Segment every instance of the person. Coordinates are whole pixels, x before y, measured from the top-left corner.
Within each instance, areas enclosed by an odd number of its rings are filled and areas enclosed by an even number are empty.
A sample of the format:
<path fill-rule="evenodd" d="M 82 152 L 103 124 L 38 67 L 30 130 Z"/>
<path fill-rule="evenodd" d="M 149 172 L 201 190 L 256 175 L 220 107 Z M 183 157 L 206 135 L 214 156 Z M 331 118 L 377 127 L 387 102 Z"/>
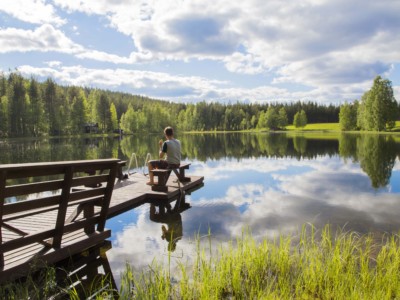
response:
<path fill-rule="evenodd" d="M 172 127 L 169 126 L 164 129 L 164 134 L 166 138 L 166 141 L 160 140 L 159 143 L 160 148 L 159 151 L 159 160 L 151 160 L 148 162 L 149 176 L 149 182 L 146 183 L 149 185 L 154 185 L 154 175 L 152 171 L 154 169 L 160 169 L 177 168 L 180 166 L 181 158 L 181 145 L 180 141 L 174 138 L 174 132 Z M 165 154 L 166 158 L 164 159 Z"/>

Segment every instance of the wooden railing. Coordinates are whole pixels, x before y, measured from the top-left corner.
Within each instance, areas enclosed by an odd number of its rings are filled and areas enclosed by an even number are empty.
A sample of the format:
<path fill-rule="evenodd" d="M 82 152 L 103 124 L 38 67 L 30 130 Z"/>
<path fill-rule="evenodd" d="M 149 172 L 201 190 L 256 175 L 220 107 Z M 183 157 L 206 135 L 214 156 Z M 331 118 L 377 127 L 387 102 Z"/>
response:
<path fill-rule="evenodd" d="M 32 244 L 44 246 L 34 257 L 37 258 L 51 251 L 51 260 L 56 261 L 61 259 L 75 251 L 81 251 L 101 241 L 110 236 L 110 232 L 104 230 L 107 213 L 118 169 L 122 163 L 117 159 L 103 159 L 97 160 L 54 162 L 42 163 L 0 165 L 0 270 L 12 269 L 18 262 L 18 249 L 27 248 Z M 66 234 L 78 231 L 84 233 L 86 237 L 68 241 L 67 246 L 63 246 L 63 238 Z M 6 253 L 13 253 L 12 263 L 7 261 Z M 25 259 L 24 264 L 30 261 Z"/>

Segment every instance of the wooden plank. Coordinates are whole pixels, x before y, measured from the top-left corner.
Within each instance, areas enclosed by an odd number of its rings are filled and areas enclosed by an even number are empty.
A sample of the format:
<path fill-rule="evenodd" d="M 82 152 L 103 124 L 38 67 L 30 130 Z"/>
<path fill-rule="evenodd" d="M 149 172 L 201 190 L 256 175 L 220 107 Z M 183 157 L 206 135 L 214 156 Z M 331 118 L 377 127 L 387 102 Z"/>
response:
<path fill-rule="evenodd" d="M 59 205 L 57 218 L 53 240 L 53 248 L 60 248 L 61 244 L 62 237 L 64 229 L 64 224 L 66 217 L 67 208 L 70 195 L 72 180 L 73 176 L 74 168 L 73 166 L 67 166 L 64 179 L 64 184 L 61 195 L 60 203 Z"/>
<path fill-rule="evenodd" d="M 3 253 L 24 246 L 44 240 L 48 239 L 53 237 L 54 235 L 55 230 L 53 229 L 49 229 L 51 230 L 48 230 L 33 234 L 17 239 L 12 240 L 5 242 L 3 242 L 0 246 L 0 253 Z"/>
<path fill-rule="evenodd" d="M 99 159 L 97 160 L 67 161 L 55 162 L 23 163 L 25 164 L 8 164 L 0 165 L 0 171 L 7 170 L 7 179 L 14 179 L 30 177 L 41 176 L 47 176 L 52 175 L 63 174 L 65 167 L 70 166 L 74 167 L 75 172 L 84 172 L 88 171 L 105 169 L 109 169 L 110 164 L 119 162 L 119 159 Z"/>
<path fill-rule="evenodd" d="M 3 242 L 2 234 L 3 230 L 3 214 L 5 195 L 6 175 L 6 171 L 0 171 L 0 246 Z M 2 251 L 0 251 L 0 269 L 2 269 L 4 265 L 4 252 Z"/>
<path fill-rule="evenodd" d="M 14 203 L 9 203 L 4 205 L 4 210 L 3 214 L 5 215 L 22 213 L 20 217 L 23 216 L 27 216 L 31 213 L 25 211 L 32 211 L 40 208 L 58 205 L 60 201 L 60 194 L 55 196 L 44 197 L 40 199 L 27 200 Z M 52 211 L 55 208 L 51 208 Z M 35 214 L 38 212 L 34 212 Z"/>
<path fill-rule="evenodd" d="M 95 175 L 83 177 L 78 177 L 74 178 L 72 183 L 72 187 L 81 186 L 85 186 L 94 185 L 98 183 L 107 182 L 108 180 L 108 174 L 106 175 Z"/>
<path fill-rule="evenodd" d="M 104 195 L 104 197 L 100 214 L 100 219 L 96 229 L 99 231 L 103 231 L 104 229 L 107 216 L 110 203 L 112 194 L 113 193 L 114 185 L 119 165 L 115 164 L 110 171 L 109 177 Z"/>
<path fill-rule="evenodd" d="M 47 253 L 40 257 L 40 262 L 44 265 L 54 263 L 70 257 L 71 255 L 76 254 L 85 250 L 89 248 L 100 244 L 106 239 L 110 237 L 111 235 L 109 230 L 99 233 L 97 232 L 90 236 L 83 235 L 80 239 L 76 239 L 74 242 L 62 245 L 64 246 L 57 250 L 51 250 Z M 0 283 L 14 278 L 19 277 L 29 272 L 30 266 L 33 261 L 31 260 L 24 263 L 17 263 L 8 265 L 0 274 Z"/>
<path fill-rule="evenodd" d="M 39 193 L 47 191 L 52 191 L 61 189 L 63 185 L 63 180 L 55 180 L 51 181 L 47 181 L 39 182 L 24 184 L 14 185 L 6 187 L 5 192 L 5 197 L 10 197 L 24 195 Z"/>

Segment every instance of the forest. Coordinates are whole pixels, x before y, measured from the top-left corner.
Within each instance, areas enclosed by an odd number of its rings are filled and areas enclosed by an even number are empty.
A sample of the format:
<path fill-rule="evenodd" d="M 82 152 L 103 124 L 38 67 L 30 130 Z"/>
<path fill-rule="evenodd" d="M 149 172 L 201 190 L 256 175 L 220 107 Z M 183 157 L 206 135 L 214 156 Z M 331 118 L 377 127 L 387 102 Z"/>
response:
<path fill-rule="evenodd" d="M 178 130 L 187 131 L 229 131 L 263 129 L 278 129 L 294 123 L 301 127 L 307 123 L 334 123 L 339 122 L 340 105 L 323 105 L 311 101 L 307 102 L 277 103 L 246 103 L 236 102 L 225 104 L 204 101 L 193 104 L 187 103 L 177 103 L 125 93 L 99 89 L 73 86 L 63 86 L 58 84 L 51 78 L 41 82 L 34 78 L 26 78 L 16 71 L 8 74 L 0 74 L 0 137 L 29 137 L 72 135 L 88 133 L 105 133 L 118 132 L 122 129 L 124 133 L 130 134 L 146 132 L 161 132 L 166 125 L 172 126 Z"/>

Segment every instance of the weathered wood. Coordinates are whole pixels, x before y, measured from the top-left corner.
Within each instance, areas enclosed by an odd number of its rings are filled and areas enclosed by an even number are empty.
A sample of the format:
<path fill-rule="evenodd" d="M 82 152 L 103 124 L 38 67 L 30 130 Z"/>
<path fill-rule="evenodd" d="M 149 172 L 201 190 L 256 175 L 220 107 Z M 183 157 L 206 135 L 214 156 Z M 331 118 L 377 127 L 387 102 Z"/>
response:
<path fill-rule="evenodd" d="M 116 176 L 117 168 L 121 166 L 118 159 L 41 163 L 10 165 L 0 165 L 0 268 L 3 270 L 0 275 L 17 266 L 18 262 L 22 263 L 35 257 L 42 258 L 50 253 L 53 258 L 61 259 L 71 254 L 71 249 L 77 249 L 81 251 L 99 241 L 99 237 L 109 236 L 109 232 L 99 235 L 100 232 L 104 232 L 104 226 Z M 81 232 L 88 238 L 86 242 L 81 233 L 77 234 L 78 240 L 74 238 L 70 240 L 72 243 L 79 242 L 79 249 L 63 240 L 66 235 L 74 237 L 75 233 Z M 6 198 L 25 196 L 28 200 L 5 204 Z M 83 189 L 79 187 L 94 184 L 102 187 L 87 189 Z M 101 173 L 98 175 L 85 175 L 88 173 L 95 174 L 97 169 Z M 100 212 L 95 211 L 94 206 L 100 206 Z M 29 253 L 28 249 L 36 249 L 33 253 Z M 49 195 L 49 193 L 59 193 L 56 195 Z M 108 174 L 100 174 L 106 170 Z M 48 176 L 56 176 L 49 180 Z M 69 247 L 67 253 L 65 249 L 65 246 Z M 6 240 L 2 238 L 5 232 Z M 7 259 L 12 259 L 13 263 Z"/>
<path fill-rule="evenodd" d="M 111 236 L 111 232 L 108 230 L 101 232 L 96 232 L 89 236 L 85 234 L 82 234 L 69 241 L 69 243 L 62 246 L 59 250 L 55 251 L 51 249 L 46 253 L 39 257 L 35 257 L 29 256 L 26 261 L 22 265 L 18 260 L 13 263 L 6 269 L 0 272 L 0 283 L 26 274 L 27 270 L 31 264 L 35 264 L 37 266 L 45 266 L 48 264 L 57 262 L 69 257 L 74 254 L 82 252 L 84 250 L 99 244 Z"/>
<path fill-rule="evenodd" d="M 55 181 L 40 182 L 36 183 L 22 184 L 6 187 L 5 193 L 5 197 L 18 196 L 28 194 L 39 193 L 47 191 L 54 191 L 62 188 L 63 186 L 64 181 L 62 180 L 53 180 Z"/>
<path fill-rule="evenodd" d="M 105 220 L 146 202 L 157 203 L 163 203 L 172 201 L 181 194 L 183 190 L 188 191 L 202 184 L 203 177 L 192 176 L 191 181 L 177 184 L 174 178 L 166 182 L 167 192 L 152 191 L 151 187 L 145 184 L 148 178 L 138 173 L 130 175 L 127 180 L 115 180 L 121 165 L 116 159 L 106 164 L 89 161 L 70 162 L 73 172 L 66 206 L 59 208 L 63 198 L 62 189 L 58 190 L 59 195 L 37 194 L 34 199 L 4 204 L 4 189 L 0 203 L 2 211 L 0 222 L 7 224 L 2 229 L 0 253 L 4 258 L 5 264 L 0 272 L 0 281 L 8 276 L 4 274 L 15 274 L 10 270 L 19 271 L 27 270 L 29 264 L 38 259 L 49 262 L 63 259 L 75 251 L 81 252 L 94 243 L 99 242 L 102 237 L 109 235 L 109 231 L 104 230 Z M 42 165 L 43 168 L 51 167 L 52 171 L 44 171 L 34 164 L 33 170 L 27 170 L 26 175 L 51 174 L 59 178 L 50 181 L 47 177 L 30 179 L 23 182 L 22 170 L 18 164 L 18 171 L 12 170 L 10 176 L 19 180 L 25 192 L 41 190 L 45 192 L 44 187 L 55 187 L 61 181 L 63 187 L 67 186 L 59 175 L 63 174 L 67 179 L 66 170 L 69 165 L 65 161 Z M 4 187 L 18 186 L 13 178 L 9 181 L 7 165 L 1 165 L 0 174 L 4 174 Z M 57 219 L 62 229 L 59 249 L 54 248 L 54 238 L 56 234 L 56 227 Z M 90 188 L 84 188 L 86 184 L 102 183 L 102 187 Z M 8 190 L 18 194 L 24 196 L 16 187 Z M 85 171 L 89 171 L 93 174 L 100 171 L 99 175 L 86 175 Z M 104 236 L 98 233 L 107 232 Z M 103 174 L 107 169 L 109 174 Z M 62 173 L 57 174 L 54 170 Z M 67 253 L 65 247 L 68 247 Z"/>
<path fill-rule="evenodd" d="M 152 186 L 152 191 L 167 192 L 168 190 L 168 186 L 167 188 L 166 184 L 172 171 L 174 172 L 180 182 L 190 182 L 190 177 L 186 177 L 185 174 L 185 169 L 189 169 L 190 163 L 184 163 L 179 166 L 180 167 L 175 168 L 159 169 L 154 169 L 149 172 L 152 172 L 155 177 L 159 177 L 157 183 Z"/>
<path fill-rule="evenodd" d="M 0 245 L 2 244 L 3 240 L 2 236 L 3 220 L 3 212 L 5 195 L 6 175 L 6 171 L 0 171 Z M 0 251 L 0 268 L 3 268 L 4 266 L 4 252 L 2 251 Z"/>
<path fill-rule="evenodd" d="M 73 171 L 73 166 L 67 166 L 64 179 L 64 184 L 62 190 L 61 199 L 58 210 L 58 214 L 55 227 L 55 231 L 53 239 L 53 248 L 60 248 L 64 227 L 64 223 L 66 215 L 72 182 L 73 175 L 74 169 Z"/>
<path fill-rule="evenodd" d="M 99 225 L 98 223 L 97 228 L 98 231 L 103 231 L 104 229 L 110 203 L 116 177 L 117 171 L 120 166 L 119 165 L 115 165 L 113 166 L 112 166 L 104 195 L 103 204 L 101 208 Z"/>

